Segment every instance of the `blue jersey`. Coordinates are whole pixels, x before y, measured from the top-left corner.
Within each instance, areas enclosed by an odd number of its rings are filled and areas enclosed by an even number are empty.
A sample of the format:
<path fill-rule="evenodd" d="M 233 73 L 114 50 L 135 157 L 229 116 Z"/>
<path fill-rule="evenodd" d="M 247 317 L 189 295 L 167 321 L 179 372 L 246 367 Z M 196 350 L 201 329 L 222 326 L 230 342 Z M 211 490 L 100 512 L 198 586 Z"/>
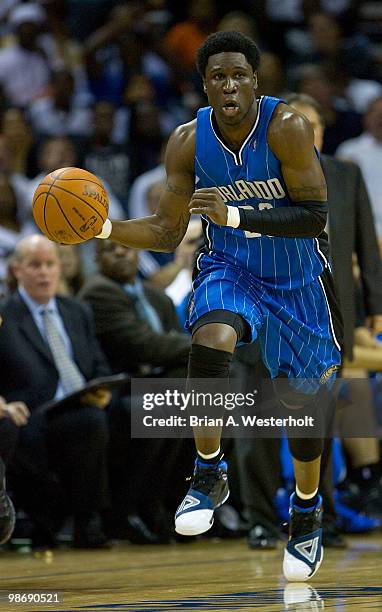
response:
<path fill-rule="evenodd" d="M 224 201 L 230 206 L 251 207 L 260 210 L 295 205 L 289 199 L 279 160 L 274 155 L 268 144 L 267 135 L 268 126 L 276 106 L 282 101 L 277 98 L 264 96 L 259 99 L 257 117 L 251 131 L 238 151 L 232 151 L 220 138 L 214 126 L 212 107 L 201 108 L 197 113 L 195 167 L 195 188 L 217 187 Z M 205 252 L 214 259 L 248 271 L 264 286 L 275 289 L 289 290 L 304 287 L 316 279 L 329 264 L 319 248 L 318 239 L 273 237 L 217 225 L 204 216 L 202 217 L 205 239 Z M 197 265 L 200 270 L 200 257 Z"/>

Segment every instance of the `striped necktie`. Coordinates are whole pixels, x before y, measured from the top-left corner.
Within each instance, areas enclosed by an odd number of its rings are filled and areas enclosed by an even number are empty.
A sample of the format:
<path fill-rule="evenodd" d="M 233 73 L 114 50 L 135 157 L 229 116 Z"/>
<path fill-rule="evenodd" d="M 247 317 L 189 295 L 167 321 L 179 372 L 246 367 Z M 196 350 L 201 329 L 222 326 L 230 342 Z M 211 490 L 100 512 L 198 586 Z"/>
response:
<path fill-rule="evenodd" d="M 53 356 L 54 362 L 59 373 L 60 381 L 66 395 L 76 392 L 84 386 L 84 379 L 78 367 L 68 353 L 61 335 L 53 317 L 47 308 L 41 311 L 43 319 L 47 341 Z"/>
<path fill-rule="evenodd" d="M 150 326 L 152 330 L 158 333 L 163 333 L 163 327 L 159 316 L 153 307 L 149 302 L 145 295 L 144 288 L 141 282 L 138 280 L 133 284 L 125 284 L 124 288 L 126 292 L 133 300 L 136 307 L 139 318 L 144 321 Z"/>

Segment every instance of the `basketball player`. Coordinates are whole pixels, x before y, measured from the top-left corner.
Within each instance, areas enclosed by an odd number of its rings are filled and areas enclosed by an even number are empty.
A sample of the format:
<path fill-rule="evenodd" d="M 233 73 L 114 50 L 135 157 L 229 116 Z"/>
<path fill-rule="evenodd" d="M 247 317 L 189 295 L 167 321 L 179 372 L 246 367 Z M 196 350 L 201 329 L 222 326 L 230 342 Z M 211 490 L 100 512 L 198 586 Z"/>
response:
<path fill-rule="evenodd" d="M 120 222 L 106 221 L 98 238 L 109 238 L 131 247 L 162 251 L 173 251 L 182 240 L 192 213 L 202 214 L 206 246 L 199 256 L 187 324 L 193 333 L 188 372 L 190 378 L 227 378 L 233 353 L 238 342 L 252 342 L 259 336 L 264 361 L 272 377 L 309 378 L 318 381 L 314 394 L 299 393 L 290 382 L 287 398 L 279 397 L 290 408 L 314 407 L 325 383 L 340 364 L 340 345 L 335 335 L 327 288 L 331 282 L 329 265 L 318 247 L 317 237 L 325 227 L 327 213 L 325 180 L 314 148 L 312 128 L 304 117 L 278 99 L 265 96 L 256 101 L 259 52 L 253 41 L 236 32 L 220 32 L 210 36 L 198 51 L 197 64 L 211 106 L 198 110 L 197 119 L 176 129 L 170 138 L 166 154 L 167 184 L 156 213 L 150 217 Z M 290 501 L 290 538 L 285 551 L 283 569 L 287 580 L 307 580 L 316 572 L 322 562 L 321 529 L 322 501 L 318 491 L 322 439 L 291 439 L 289 443 L 295 466 L 296 490 Z M 214 510 L 228 498 L 227 465 L 221 458 L 219 429 L 214 438 L 195 429 L 197 456 L 191 488 L 175 514 L 175 528 L 178 533 L 193 536 L 211 528 Z"/>

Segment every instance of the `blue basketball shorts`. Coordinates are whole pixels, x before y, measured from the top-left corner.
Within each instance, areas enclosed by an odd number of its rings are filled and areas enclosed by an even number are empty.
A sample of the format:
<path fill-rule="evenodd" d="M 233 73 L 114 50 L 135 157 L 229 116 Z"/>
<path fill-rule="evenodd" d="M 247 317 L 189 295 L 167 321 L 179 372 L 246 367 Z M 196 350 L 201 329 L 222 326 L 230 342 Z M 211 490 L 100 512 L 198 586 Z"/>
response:
<path fill-rule="evenodd" d="M 288 378 L 301 379 L 317 379 L 324 384 L 341 364 L 342 327 L 340 314 L 334 297 L 331 272 L 327 269 L 312 283 L 299 289 L 287 290 L 269 288 L 249 272 L 203 254 L 199 264 L 200 270 L 193 283 L 193 290 L 190 298 L 189 313 L 186 327 L 191 331 L 202 316 L 215 310 L 227 310 L 242 316 L 247 323 L 250 331 L 248 341 L 252 342 L 259 338 L 263 360 L 273 379 L 282 371 Z"/>

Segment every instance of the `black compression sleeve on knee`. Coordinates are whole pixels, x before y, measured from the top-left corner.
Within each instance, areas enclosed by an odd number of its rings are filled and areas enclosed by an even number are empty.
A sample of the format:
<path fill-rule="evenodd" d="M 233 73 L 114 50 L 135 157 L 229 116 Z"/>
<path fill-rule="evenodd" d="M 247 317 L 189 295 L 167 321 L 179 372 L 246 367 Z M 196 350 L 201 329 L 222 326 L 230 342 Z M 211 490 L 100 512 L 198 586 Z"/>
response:
<path fill-rule="evenodd" d="M 297 459 L 298 461 L 307 462 L 312 461 L 316 459 L 322 454 L 323 448 L 323 439 L 319 438 L 297 438 L 289 437 L 288 440 L 289 449 L 293 458 Z"/>
<path fill-rule="evenodd" d="M 229 352 L 223 351 L 197 344 L 192 344 L 189 358 L 188 375 L 189 378 L 229 378 L 230 366 L 232 359 L 232 354 Z"/>

